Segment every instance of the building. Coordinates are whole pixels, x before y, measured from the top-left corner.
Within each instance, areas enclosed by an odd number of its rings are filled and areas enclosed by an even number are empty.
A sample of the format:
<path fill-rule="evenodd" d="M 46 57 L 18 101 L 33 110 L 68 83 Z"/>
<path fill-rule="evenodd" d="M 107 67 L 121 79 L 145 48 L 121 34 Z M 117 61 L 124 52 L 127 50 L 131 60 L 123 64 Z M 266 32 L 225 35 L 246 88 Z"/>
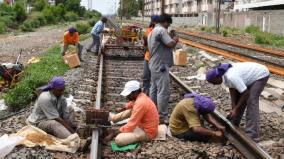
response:
<path fill-rule="evenodd" d="M 217 0 L 145 0 L 144 3 L 144 10 L 145 16 L 149 16 L 155 14 L 161 14 L 162 10 L 162 5 L 163 3 L 164 12 L 171 15 L 175 17 L 182 17 L 187 16 L 189 17 L 194 16 L 198 16 L 198 14 L 203 13 L 213 13 L 215 8 L 217 7 Z M 228 10 L 228 6 L 229 2 L 226 2 L 221 5 L 222 10 Z"/>
<path fill-rule="evenodd" d="M 239 11 L 256 10 L 271 10 L 284 9 L 284 0 L 238 0 L 235 2 L 234 9 L 235 11 Z"/>

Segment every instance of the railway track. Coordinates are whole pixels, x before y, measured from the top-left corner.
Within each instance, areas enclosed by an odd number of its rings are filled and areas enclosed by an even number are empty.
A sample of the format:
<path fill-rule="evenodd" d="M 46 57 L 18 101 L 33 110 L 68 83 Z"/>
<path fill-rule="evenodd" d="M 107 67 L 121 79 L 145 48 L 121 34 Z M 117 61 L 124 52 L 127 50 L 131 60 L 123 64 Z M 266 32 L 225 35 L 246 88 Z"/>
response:
<path fill-rule="evenodd" d="M 120 56 L 111 57 L 110 55 L 105 57 L 101 56 L 100 59 L 100 63 L 97 90 L 96 107 L 101 106 L 105 109 L 113 110 L 117 107 L 122 107 L 126 101 L 126 100 L 119 95 L 119 94 L 123 88 L 125 83 L 130 80 L 141 80 L 143 64 L 142 58 L 123 58 Z M 259 147 L 250 139 L 238 128 L 234 127 L 219 111 L 215 111 L 215 117 L 219 120 L 226 125 L 227 131 L 226 135 L 226 139 L 238 149 L 243 155 L 242 157 L 259 159 L 260 158 L 271 158 L 268 154 Z M 170 75 L 173 81 L 172 83 L 171 90 L 172 94 L 170 100 L 171 105 L 173 106 L 182 98 L 182 94 L 186 92 L 192 92 L 193 90 L 173 73 L 171 71 Z M 91 150 L 91 158 L 93 159 L 102 157 L 107 158 L 117 157 L 111 155 L 109 148 L 102 148 L 99 143 L 99 130 L 94 130 L 93 134 Z M 105 52 L 114 52 L 114 55 L 116 50 L 112 49 L 108 50 L 106 48 Z M 120 49 L 121 54 L 126 55 L 126 53 L 121 53 L 124 51 Z M 105 149 L 106 153 L 100 151 L 101 149 Z M 161 145 L 166 143 L 160 142 Z M 141 148 L 142 150 L 144 145 L 142 145 Z"/>
<path fill-rule="evenodd" d="M 197 33 L 190 32 L 182 30 L 179 28 L 174 28 L 176 32 L 180 37 L 180 42 L 190 46 L 204 50 L 214 54 L 219 55 L 239 61 L 244 62 L 250 61 L 264 64 L 269 68 L 270 72 L 279 75 L 284 76 L 284 51 L 267 48 L 260 47 L 255 45 L 247 45 L 225 39 L 215 37 L 206 35 L 201 35 Z M 144 23 L 138 23 L 146 28 L 148 26 Z"/>
<path fill-rule="evenodd" d="M 180 42 L 190 46 L 205 50 L 205 51 L 233 59 L 239 61 L 243 62 L 250 61 L 261 63 L 267 66 L 272 73 L 284 76 L 284 51 L 270 49 L 236 43 L 231 41 L 227 41 L 223 39 L 215 38 L 208 36 L 201 35 L 194 33 L 187 32 L 181 31 L 177 31 L 178 34 L 181 38 Z"/>
<path fill-rule="evenodd" d="M 82 73 L 73 78 L 79 78 L 75 80 L 66 79 L 68 85 L 72 85 L 71 94 L 73 94 L 76 102 L 84 109 L 88 106 L 92 105 L 96 107 L 100 107 L 112 109 L 123 105 L 126 100 L 119 95 L 126 81 L 133 79 L 141 79 L 143 67 L 141 51 L 139 47 L 126 47 L 108 46 L 106 50 L 106 56 L 95 57 L 91 56 L 87 56 L 87 62 L 83 68 Z M 192 158 L 196 157 L 211 158 L 221 157 L 226 158 L 270 158 L 267 154 L 241 133 L 238 133 L 240 130 L 232 125 L 221 116 L 217 111 L 215 114 L 218 119 L 224 122 L 229 130 L 226 137 L 236 148 L 227 143 L 220 145 L 212 143 L 208 144 L 193 142 L 183 142 L 170 137 L 167 141 L 153 141 L 149 143 L 143 143 L 132 153 L 112 153 L 108 147 L 101 146 L 99 141 L 100 129 L 94 129 L 92 137 L 91 158 L 147 158 L 176 158 L 180 156 L 184 158 Z M 182 98 L 182 94 L 192 90 L 187 83 L 175 77 L 181 77 L 185 75 L 189 75 L 191 70 L 187 68 L 173 67 L 171 75 L 172 79 L 171 88 L 170 106 L 172 107 Z M 27 149 L 20 147 L 14 150 L 8 157 L 9 159 L 20 158 L 52 158 L 57 155 L 52 152 L 47 151 L 42 148 L 35 148 Z M 15 124 L 15 120 L 22 121 L 29 115 L 29 112 L 24 112 L 16 116 L 12 116 L 1 122 L 2 130 L 8 128 L 19 129 L 25 124 L 22 122 Z M 79 153 L 74 155 L 69 155 L 77 159 L 83 153 Z M 192 85 L 204 87 L 203 83 L 196 83 Z M 155 151 L 149 151 L 146 149 L 153 149 L 154 147 Z M 21 157 L 24 153 L 29 155 Z M 217 153 L 215 152 L 217 147 Z M 243 154 L 242 156 L 239 152 Z"/>

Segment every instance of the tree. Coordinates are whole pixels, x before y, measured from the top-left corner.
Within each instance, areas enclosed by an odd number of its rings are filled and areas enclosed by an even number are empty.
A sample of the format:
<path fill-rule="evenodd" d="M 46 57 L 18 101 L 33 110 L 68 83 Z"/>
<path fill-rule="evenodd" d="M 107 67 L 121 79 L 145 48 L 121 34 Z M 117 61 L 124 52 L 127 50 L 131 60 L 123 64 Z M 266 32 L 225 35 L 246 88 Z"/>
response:
<path fill-rule="evenodd" d="M 137 16 L 138 14 L 139 7 L 138 5 L 138 1 L 136 0 L 121 0 L 120 3 L 120 5 L 118 9 L 118 15 L 120 16 L 124 16 L 128 19 L 130 19 L 131 16 Z"/>
<path fill-rule="evenodd" d="M 145 3 L 144 5 L 144 0 L 138 0 L 138 7 L 140 11 L 141 9 L 141 13 L 143 17 L 144 15 L 144 9 Z"/>
<path fill-rule="evenodd" d="M 13 7 L 13 9 L 16 15 L 16 20 L 19 22 L 24 22 L 22 21 L 26 20 L 27 16 L 27 14 L 24 7 L 24 4 L 19 2 L 16 2 Z"/>
<path fill-rule="evenodd" d="M 43 10 L 46 5 L 47 7 L 47 4 L 45 0 L 38 0 L 34 2 L 33 6 L 33 10 L 38 11 L 42 11 Z"/>

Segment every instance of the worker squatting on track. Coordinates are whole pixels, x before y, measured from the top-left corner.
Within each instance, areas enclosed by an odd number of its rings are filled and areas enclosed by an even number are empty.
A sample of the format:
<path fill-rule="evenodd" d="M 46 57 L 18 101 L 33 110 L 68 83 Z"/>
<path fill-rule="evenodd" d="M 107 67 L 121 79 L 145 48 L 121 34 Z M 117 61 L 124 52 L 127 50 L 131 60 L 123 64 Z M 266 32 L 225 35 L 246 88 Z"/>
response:
<path fill-rule="evenodd" d="M 124 108 L 117 110 L 117 114 L 109 116 L 109 120 L 115 123 L 130 117 L 130 119 L 126 124 L 118 129 L 111 129 L 110 133 L 104 138 L 104 141 L 109 141 L 114 137 L 117 145 L 122 146 L 141 141 L 149 141 L 153 139 L 158 135 L 158 124 L 168 124 L 172 135 L 180 139 L 206 142 L 212 137 L 222 137 L 226 128 L 212 117 L 215 107 L 211 98 L 199 95 L 194 93 L 188 94 L 176 105 L 168 122 L 168 112 L 170 92 L 170 82 L 169 69 L 173 64 L 173 54 L 172 50 L 179 41 L 179 36 L 170 37 L 167 30 L 172 22 L 172 18 L 168 14 L 163 14 L 159 16 L 152 16 L 150 25 L 145 34 L 144 39 L 145 46 L 149 48 L 145 54 L 143 78 L 143 90 L 146 94 L 143 93 L 139 82 L 134 80 L 126 83 L 121 95 L 127 98 L 128 102 Z M 223 81 L 230 89 L 232 104 L 232 109 L 229 117 L 235 125 L 239 125 L 241 119 L 245 109 L 247 109 L 246 120 L 246 131 L 249 136 L 256 141 L 259 141 L 259 97 L 269 77 L 269 72 L 265 66 L 254 63 L 237 63 L 235 64 L 221 64 L 209 70 L 206 75 L 207 81 L 213 84 L 221 84 Z M 72 116 L 67 108 L 66 99 L 62 96 L 66 85 L 62 77 L 54 77 L 43 90 L 39 96 L 36 102 L 32 112 L 28 118 L 27 122 L 59 138 L 66 138 L 73 133 L 75 133 L 76 127 L 72 122 Z M 64 34 L 64 42 L 61 53 L 63 56 L 69 44 L 74 45 L 81 61 L 81 52 L 83 48 L 78 41 L 78 34 L 75 28 L 70 28 Z M 88 47 L 87 52 L 95 45 L 95 54 L 98 54 L 100 43 L 100 34 L 104 32 L 103 29 L 107 19 L 103 17 L 100 21 L 95 24 L 91 32 L 93 40 L 92 44 Z M 204 128 L 201 123 L 200 119 L 200 114 L 209 123 L 218 129 L 215 131 Z M 150 99 L 148 96 L 150 86 Z"/>
<path fill-rule="evenodd" d="M 47 86 L 43 89 L 38 98 L 30 115 L 27 120 L 28 123 L 33 125 L 41 129 L 50 134 L 62 139 L 66 138 L 73 133 L 75 133 L 76 127 L 74 123 L 73 124 L 74 119 L 72 119 L 71 111 L 68 109 L 66 99 L 63 95 L 65 88 L 65 80 L 61 77 L 53 77 L 49 82 Z"/>
<path fill-rule="evenodd" d="M 245 130 L 248 136 L 252 138 L 256 142 L 258 142 L 260 137 L 259 134 L 259 97 L 265 86 L 268 80 L 270 75 L 269 71 L 266 66 L 257 63 L 249 62 L 239 62 L 241 63 L 227 64 L 221 64 L 213 68 L 209 69 L 206 75 L 207 81 L 213 84 L 219 84 L 223 83 L 229 88 L 231 97 L 231 103 L 232 109 L 227 117 L 238 127 L 240 123 L 245 110 L 246 110 L 246 128 Z"/>
<path fill-rule="evenodd" d="M 169 69 L 173 64 L 173 54 L 172 49 L 175 47 L 179 40 L 178 36 L 173 37 L 173 40 L 169 35 L 167 29 L 171 25 L 172 21 L 172 17 L 166 14 L 159 15 L 159 23 L 155 27 L 148 37 L 148 44 L 150 55 L 149 66 L 151 73 L 151 79 L 150 96 L 151 98 L 157 106 L 159 113 L 160 123 L 168 123 L 168 109 L 169 103 L 168 105 L 170 94 L 170 84 Z"/>
<path fill-rule="evenodd" d="M 175 107 L 170 117 L 170 121 L 169 125 L 172 135 L 180 139 L 188 140 L 193 141 L 201 141 L 206 142 L 213 137 L 222 137 L 225 131 L 225 127 L 223 126 L 217 121 L 213 118 L 212 114 L 215 108 L 215 105 L 210 97 L 204 96 L 199 95 L 194 93 L 189 93 L 184 96 L 185 98 L 178 103 Z M 218 131 L 214 131 L 207 129 L 203 127 L 200 121 L 200 115 L 209 123 L 218 129 Z"/>
<path fill-rule="evenodd" d="M 63 42 L 61 49 L 61 55 L 64 56 L 66 51 L 67 51 L 69 45 L 74 45 L 76 49 L 76 53 L 77 53 L 79 58 L 81 62 L 83 61 L 82 58 L 82 53 L 83 47 L 79 42 L 79 36 L 77 30 L 74 28 L 72 27 L 70 28 L 64 33 Z"/>
<path fill-rule="evenodd" d="M 105 138 L 105 142 L 109 140 L 116 135 L 115 141 L 117 145 L 122 146 L 141 141 L 147 141 L 151 140 L 155 138 L 158 132 L 158 128 L 159 120 L 157 108 L 151 99 L 141 91 L 140 83 L 134 80 L 126 83 L 124 89 L 120 94 L 125 97 L 130 101 L 126 105 L 125 110 L 119 113 L 109 117 L 110 121 L 117 122 L 125 119 L 130 118 L 126 125 L 122 126 L 118 130 L 114 130 Z"/>

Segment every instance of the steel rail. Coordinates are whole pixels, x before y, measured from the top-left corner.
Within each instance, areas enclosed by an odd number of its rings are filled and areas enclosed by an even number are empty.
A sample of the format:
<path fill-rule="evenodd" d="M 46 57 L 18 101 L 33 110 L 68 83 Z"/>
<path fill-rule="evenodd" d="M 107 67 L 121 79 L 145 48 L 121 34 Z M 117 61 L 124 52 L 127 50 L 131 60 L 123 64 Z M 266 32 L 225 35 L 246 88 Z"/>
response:
<path fill-rule="evenodd" d="M 251 159 L 272 159 L 272 157 L 270 156 L 263 150 L 252 140 L 247 136 L 244 134 L 242 130 L 236 127 L 219 112 L 216 109 L 214 112 L 214 117 L 224 124 L 226 126 L 226 130 L 225 137 L 242 153 L 246 158 Z M 170 73 L 170 77 L 181 86 L 184 91 L 189 92 L 195 92 L 186 85 L 181 79 L 176 76 L 171 72 Z"/>
<path fill-rule="evenodd" d="M 236 60 L 243 62 L 251 61 L 261 63 L 267 66 L 270 72 L 283 76 L 284 76 L 284 70 L 283 66 L 279 65 L 259 59 L 257 59 L 247 55 L 242 55 L 222 49 L 216 48 L 213 46 L 211 46 L 195 42 L 192 41 L 187 39 L 180 39 L 180 42 L 197 48 L 202 49 L 215 54 L 220 55 Z"/>
<path fill-rule="evenodd" d="M 90 155 L 90 159 L 100 159 L 101 157 L 100 151 L 99 148 L 100 147 L 99 142 L 99 135 L 100 131 L 97 127 L 97 129 L 94 129 L 92 133 L 92 139 Z M 101 105 L 102 90 L 102 86 L 103 80 L 102 82 L 103 74 L 103 62 L 104 58 L 102 54 L 100 56 L 100 64 L 98 74 L 97 89 L 96 100 L 95 107 L 96 109 L 100 109 Z"/>
<path fill-rule="evenodd" d="M 175 31 L 179 34 L 183 34 L 195 37 L 201 38 L 207 40 L 213 41 L 230 45 L 235 46 L 241 48 L 252 50 L 260 52 L 267 53 L 267 54 L 279 57 L 284 57 L 284 51 L 278 50 L 267 48 L 265 48 L 253 45 L 249 45 L 243 44 L 233 41 L 231 41 L 227 39 L 216 38 L 208 35 L 200 35 L 200 34 L 187 31 L 183 31 L 179 29 L 179 30 Z"/>

